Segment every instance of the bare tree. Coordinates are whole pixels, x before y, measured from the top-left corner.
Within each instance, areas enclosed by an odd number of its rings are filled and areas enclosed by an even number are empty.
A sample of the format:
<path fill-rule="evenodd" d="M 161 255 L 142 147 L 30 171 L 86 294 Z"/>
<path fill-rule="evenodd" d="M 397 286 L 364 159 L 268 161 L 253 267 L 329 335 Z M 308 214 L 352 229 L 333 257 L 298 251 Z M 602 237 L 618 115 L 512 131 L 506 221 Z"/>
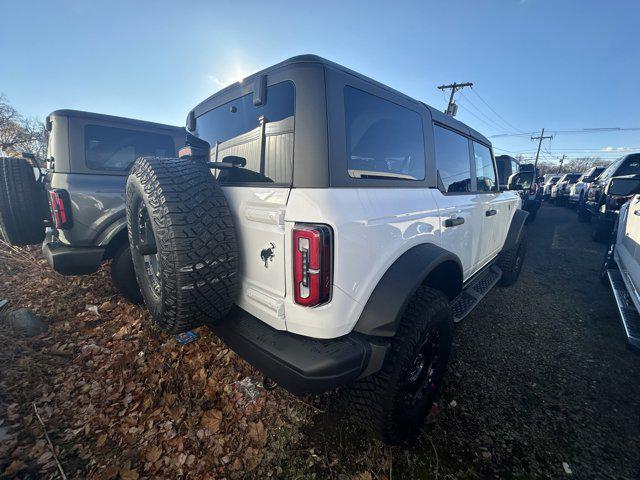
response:
<path fill-rule="evenodd" d="M 48 137 L 48 133 L 43 122 L 36 118 L 29 118 L 19 113 L 17 109 L 10 104 L 7 98 L 4 94 L 0 94 L 0 150 L 6 155 L 20 155 L 21 153 L 28 152 L 34 153 L 39 160 L 43 160 L 46 155 L 46 148 Z"/>

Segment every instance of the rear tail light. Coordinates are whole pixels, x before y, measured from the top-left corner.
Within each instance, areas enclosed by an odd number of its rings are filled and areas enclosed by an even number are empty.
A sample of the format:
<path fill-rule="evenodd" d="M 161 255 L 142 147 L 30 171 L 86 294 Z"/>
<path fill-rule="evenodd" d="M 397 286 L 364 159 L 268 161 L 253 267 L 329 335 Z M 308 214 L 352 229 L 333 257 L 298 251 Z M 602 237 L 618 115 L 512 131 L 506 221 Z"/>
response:
<path fill-rule="evenodd" d="M 331 297 L 332 267 L 332 235 L 330 227 L 323 225 L 310 225 L 296 224 L 293 230 L 293 265 L 294 299 L 297 304 L 309 307 L 317 306 L 328 302 Z"/>
<path fill-rule="evenodd" d="M 67 191 L 62 189 L 54 189 L 49 192 L 52 216 L 55 223 L 55 227 L 61 229 L 68 229 L 72 227 L 72 221 L 69 195 Z"/>

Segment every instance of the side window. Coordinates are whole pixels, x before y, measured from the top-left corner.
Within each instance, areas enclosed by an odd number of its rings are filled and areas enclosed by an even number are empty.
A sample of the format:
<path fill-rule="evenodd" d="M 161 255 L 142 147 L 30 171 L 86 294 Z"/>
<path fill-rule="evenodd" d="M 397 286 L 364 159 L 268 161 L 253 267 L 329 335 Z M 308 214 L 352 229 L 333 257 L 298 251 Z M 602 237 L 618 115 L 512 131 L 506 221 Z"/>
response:
<path fill-rule="evenodd" d="M 471 191 L 471 167 L 469 155 L 469 150 L 468 139 L 460 134 L 446 128 L 434 124 L 434 133 L 436 164 L 439 180 L 443 188 L 445 193 L 452 193 L 467 192 Z"/>
<path fill-rule="evenodd" d="M 495 187 L 497 183 L 495 171 L 490 149 L 486 146 L 475 141 L 472 141 L 476 168 L 477 190 L 481 192 L 495 191 Z"/>
<path fill-rule="evenodd" d="M 248 94 L 209 111 L 196 118 L 196 135 L 211 145 L 211 160 L 221 162 L 234 157 L 236 163 L 234 168 L 213 171 L 221 184 L 263 183 L 290 184 L 292 180 L 294 133 L 295 86 L 290 80 L 267 87 L 266 105 L 253 106 L 253 94 Z"/>
<path fill-rule="evenodd" d="M 151 156 L 170 157 L 175 156 L 175 145 L 171 136 L 141 131 L 95 125 L 86 125 L 84 129 L 85 143 L 85 161 L 88 168 L 96 170 L 124 171 L 128 170 L 137 157 L 144 156 Z"/>
<path fill-rule="evenodd" d="M 344 89 L 346 125 L 346 137 L 349 177 L 356 178 L 414 180 L 423 180 L 425 176 L 425 154 L 423 128 L 421 116 L 416 112 L 360 90 L 348 86 Z"/>

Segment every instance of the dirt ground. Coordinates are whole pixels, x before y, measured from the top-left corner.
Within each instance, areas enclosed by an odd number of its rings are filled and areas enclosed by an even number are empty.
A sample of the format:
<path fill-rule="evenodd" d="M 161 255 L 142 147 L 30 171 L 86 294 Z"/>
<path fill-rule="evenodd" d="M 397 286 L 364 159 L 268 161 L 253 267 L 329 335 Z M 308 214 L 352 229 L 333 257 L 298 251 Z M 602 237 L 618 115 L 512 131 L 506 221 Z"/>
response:
<path fill-rule="evenodd" d="M 588 225 L 578 224 L 573 211 L 544 205 L 535 223 L 527 227 L 530 248 L 520 280 L 513 288 L 493 290 L 471 315 L 456 327 L 455 352 L 439 398 L 421 438 L 414 446 L 389 448 L 370 439 L 352 423 L 338 392 L 301 400 L 281 390 L 270 392 L 251 386 L 261 376 L 203 328 L 196 331 L 201 338 L 185 346 L 154 328 L 145 310 L 121 300 L 110 283 L 106 269 L 85 278 L 64 278 L 50 272 L 36 250 L 16 252 L 0 247 L 0 298 L 9 298 L 12 307 L 30 307 L 50 324 L 48 332 L 31 340 L 20 337 L 0 322 L 0 468 L 6 478 L 58 478 L 56 458 L 69 478 L 121 479 L 164 478 L 289 478 L 371 479 L 582 478 L 640 479 L 640 356 L 628 350 L 610 292 L 598 282 L 597 271 L 605 247 L 590 241 Z M 55 448 L 55 458 L 34 412 L 34 402 Z"/>

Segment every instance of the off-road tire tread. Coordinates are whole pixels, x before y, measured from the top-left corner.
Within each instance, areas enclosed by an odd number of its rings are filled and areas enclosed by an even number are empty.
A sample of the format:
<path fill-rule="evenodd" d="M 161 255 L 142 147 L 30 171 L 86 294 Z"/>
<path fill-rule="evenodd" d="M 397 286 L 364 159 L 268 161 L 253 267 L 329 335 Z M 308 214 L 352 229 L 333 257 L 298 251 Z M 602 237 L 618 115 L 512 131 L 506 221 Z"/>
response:
<path fill-rule="evenodd" d="M 45 234 L 44 224 L 45 208 L 44 194 L 36 181 L 31 165 L 25 159 L 9 157 L 0 157 L 0 233 L 8 243 L 17 246 L 22 246 L 40 243 L 44 240 Z"/>
<path fill-rule="evenodd" d="M 498 285 L 502 287 L 507 287 L 513 285 L 517 280 L 520 274 L 527 247 L 526 238 L 523 234 L 523 236 L 518 243 L 510 249 L 499 254 L 497 262 L 498 267 L 502 270 L 502 276 L 498 282 Z M 519 249 L 522 249 L 522 257 L 520 269 L 516 270 L 515 265 Z"/>
<path fill-rule="evenodd" d="M 134 163 L 127 182 L 126 191 L 127 220 L 129 228 L 129 239 L 131 244 L 131 223 L 137 192 L 141 192 L 152 221 L 161 265 L 161 290 L 160 301 L 155 303 L 148 296 L 142 283 L 150 281 L 134 262 L 137 278 L 147 305 L 155 321 L 160 328 L 171 333 L 180 333 L 202 325 L 216 322 L 225 316 L 234 304 L 239 291 L 238 268 L 239 248 L 231 212 L 221 188 L 203 162 L 173 158 L 142 157 Z"/>
<path fill-rule="evenodd" d="M 403 368 L 403 362 L 408 352 L 414 352 L 419 348 L 423 333 L 432 321 L 442 315 L 447 318 L 449 328 L 447 352 L 442 353 L 448 361 L 453 333 L 453 317 L 448 298 L 444 293 L 430 287 L 420 286 L 408 304 L 402 318 L 397 332 L 392 341 L 382 368 L 379 372 L 356 381 L 346 390 L 346 398 L 350 405 L 352 414 L 360 423 L 380 440 L 388 444 L 398 444 L 411 439 L 419 433 L 422 422 L 417 422 L 413 431 L 407 432 L 398 427 L 393 415 L 399 406 L 394 403 L 398 401 L 395 393 L 399 387 L 394 379 L 398 377 L 398 370 Z"/>

